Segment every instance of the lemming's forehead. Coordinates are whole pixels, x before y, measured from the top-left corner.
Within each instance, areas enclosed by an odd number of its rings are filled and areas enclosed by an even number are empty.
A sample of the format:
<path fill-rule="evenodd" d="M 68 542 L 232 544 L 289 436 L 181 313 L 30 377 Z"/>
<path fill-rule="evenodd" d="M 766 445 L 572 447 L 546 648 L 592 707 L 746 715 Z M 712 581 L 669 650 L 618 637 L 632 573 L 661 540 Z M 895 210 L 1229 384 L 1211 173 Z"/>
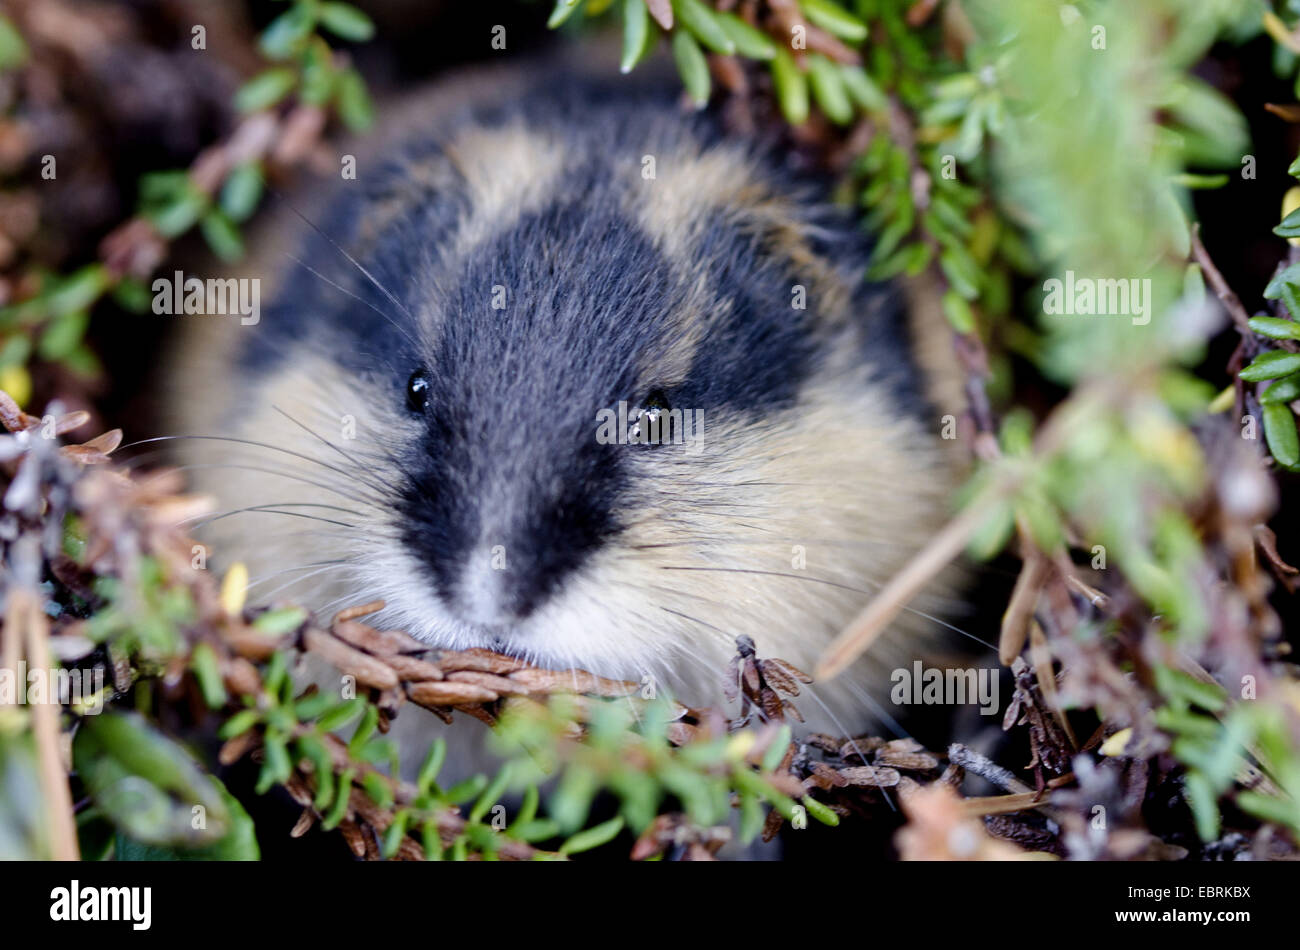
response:
<path fill-rule="evenodd" d="M 719 231 L 701 251 L 708 264 L 678 260 L 625 213 L 585 202 L 568 202 L 528 212 L 432 281 L 418 303 L 425 356 L 436 393 L 453 404 L 534 401 L 565 404 L 584 414 L 625 399 L 635 405 L 652 389 L 672 393 L 674 403 L 717 410 L 761 405 L 766 412 L 793 398 L 811 355 L 810 337 L 802 328 L 807 314 L 790 307 L 790 287 L 797 279 L 778 262 L 763 258 L 743 235 Z"/>
<path fill-rule="evenodd" d="M 437 386 L 488 397 L 493 393 L 511 389 L 511 398 L 594 398 L 601 404 L 620 398 L 635 398 L 633 390 L 655 371 L 691 319 L 689 299 L 670 262 L 638 229 L 617 212 L 587 204 L 555 203 L 520 216 L 512 225 L 483 242 L 432 283 L 434 289 L 420 301 L 423 330 L 429 350 L 426 360 Z"/>
<path fill-rule="evenodd" d="M 680 118 L 657 124 L 651 112 L 636 127 L 617 115 L 555 120 L 501 115 L 411 143 L 377 166 L 363 185 L 343 191 L 301 253 L 317 273 L 298 268 L 265 319 L 264 334 L 283 337 L 284 347 L 260 346 L 248 359 L 268 359 L 310 336 L 324 337 L 345 370 L 400 386 L 414 369 L 427 365 L 441 398 L 469 402 L 570 398 L 584 406 L 639 399 L 648 386 L 675 390 L 693 406 L 721 409 L 788 405 L 809 373 L 817 342 L 809 331 L 823 302 L 799 244 L 769 227 L 778 190 L 741 150 L 684 131 Z M 361 265 L 353 268 L 335 242 Z M 800 288 L 813 299 L 799 307 Z"/>

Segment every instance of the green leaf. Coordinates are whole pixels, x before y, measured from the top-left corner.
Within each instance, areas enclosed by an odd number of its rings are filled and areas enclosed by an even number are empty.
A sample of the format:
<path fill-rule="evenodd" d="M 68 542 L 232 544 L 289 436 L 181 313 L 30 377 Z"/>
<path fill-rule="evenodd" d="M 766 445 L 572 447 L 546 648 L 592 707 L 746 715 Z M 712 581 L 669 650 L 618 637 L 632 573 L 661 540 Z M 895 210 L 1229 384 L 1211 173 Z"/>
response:
<path fill-rule="evenodd" d="M 1282 285 L 1280 292 L 1280 298 L 1284 305 L 1287 313 L 1293 315 L 1300 316 L 1300 285 L 1288 282 Z"/>
<path fill-rule="evenodd" d="M 809 113 L 809 92 L 807 78 L 799 68 L 793 56 L 783 48 L 778 47 L 775 56 L 771 62 L 771 70 L 778 100 L 783 114 L 788 122 L 793 125 L 800 125 L 807 120 Z"/>
<path fill-rule="evenodd" d="M 295 3 L 290 9 L 276 17 L 266 28 L 259 38 L 258 45 L 263 55 L 272 60 L 283 60 L 289 58 L 312 32 L 315 25 L 312 4 Z"/>
<path fill-rule="evenodd" d="M 508 762 L 501 769 L 490 785 L 482 793 L 469 813 L 468 820 L 472 822 L 480 822 L 491 807 L 496 804 L 506 789 L 510 779 L 510 767 Z"/>
<path fill-rule="evenodd" d="M 720 12 L 715 14 L 716 19 L 733 44 L 737 52 L 748 58 L 765 61 L 771 60 L 776 54 L 776 44 L 768 35 L 755 28 L 732 12 Z"/>
<path fill-rule="evenodd" d="M 334 63 L 333 52 L 325 42 L 318 37 L 307 48 L 301 58 L 301 83 L 298 95 L 302 102 L 320 107 L 324 106 L 334 97 L 338 73 Z"/>
<path fill-rule="evenodd" d="M 742 843 L 748 844 L 757 836 L 762 829 L 765 819 L 760 799 L 752 793 L 740 793 L 741 820 L 739 836 Z"/>
<path fill-rule="evenodd" d="M 372 19 L 358 8 L 347 3 L 330 1 L 321 4 L 319 8 L 319 16 L 322 26 L 339 37 L 354 42 L 366 42 L 374 36 L 375 28 Z"/>
<path fill-rule="evenodd" d="M 1191 231 L 1187 215 L 1171 187 L 1161 190 L 1156 209 L 1156 213 L 1174 250 L 1182 257 L 1189 257 L 1191 244 Z"/>
<path fill-rule="evenodd" d="M 293 714 L 299 721 L 308 721 L 317 718 L 335 705 L 336 701 L 335 697 L 328 693 L 320 691 L 310 691 L 297 698 L 293 704 Z"/>
<path fill-rule="evenodd" d="M 1265 405 L 1290 403 L 1300 398 L 1300 372 L 1278 380 L 1272 383 L 1259 397 L 1261 404 Z"/>
<path fill-rule="evenodd" d="M 114 858 L 121 861 L 256 861 L 261 858 L 253 821 L 241 803 L 216 779 L 211 781 L 218 787 L 227 813 L 227 831 L 222 837 L 209 844 L 193 848 L 170 845 L 147 844 L 120 833 L 115 837 Z"/>
<path fill-rule="evenodd" d="M 433 786 L 446 758 L 447 744 L 445 739 L 440 738 L 431 743 L 429 751 L 420 769 L 417 779 L 417 790 L 422 794 L 427 793 Z"/>
<path fill-rule="evenodd" d="M 285 607 L 268 610 L 258 616 L 252 623 L 252 627 L 261 633 L 275 637 L 295 631 L 306 621 L 308 614 L 305 608 L 295 607 Z"/>
<path fill-rule="evenodd" d="M 1300 323 L 1292 320 L 1287 320 L 1271 317 L 1257 316 L 1249 319 L 1249 326 L 1257 333 L 1268 338 L 1278 340 L 1290 339 L 1295 340 L 1300 339 Z"/>
<path fill-rule="evenodd" d="M 109 283 L 106 268 L 100 264 L 93 264 L 84 267 L 59 283 L 46 299 L 46 305 L 51 315 L 60 316 L 88 310 L 99 298 Z"/>
<path fill-rule="evenodd" d="M 706 47 L 714 52 L 726 55 L 735 54 L 736 46 L 724 28 L 718 21 L 713 10 L 699 0 L 673 0 L 672 5 L 677 20 Z M 674 30 L 674 38 L 681 32 Z"/>
<path fill-rule="evenodd" d="M 511 826 L 509 833 L 511 838 L 528 843 L 540 841 L 555 837 L 561 833 L 559 823 L 551 819 L 532 819 Z"/>
<path fill-rule="evenodd" d="M 589 769 L 575 765 L 567 768 L 551 801 L 549 808 L 553 817 L 566 832 L 579 828 L 585 822 L 592 800 L 598 789 L 599 784 L 595 775 Z"/>
<path fill-rule="evenodd" d="M 252 112 L 271 107 L 282 100 L 294 87 L 298 78 L 292 69 L 285 67 L 275 67 L 262 72 L 245 83 L 237 92 L 235 98 L 235 107 L 242 112 Z"/>
<path fill-rule="evenodd" d="M 42 359 L 51 362 L 57 362 L 63 359 L 80 345 L 89 322 L 89 314 L 84 311 L 64 314 L 54 319 L 43 332 L 37 347 L 37 352 Z"/>
<path fill-rule="evenodd" d="M 1172 99 L 1166 106 L 1180 124 L 1176 130 L 1182 140 L 1181 153 L 1187 166 L 1221 168 L 1234 167 L 1249 146 L 1249 133 L 1246 121 L 1238 108 L 1229 98 L 1207 83 L 1189 75 L 1174 83 Z"/>
<path fill-rule="evenodd" d="M 1226 705 L 1226 694 L 1223 688 L 1216 683 L 1207 683 L 1182 671 L 1163 666 L 1156 666 L 1155 673 L 1157 688 L 1161 694 L 1172 699 L 1177 699 L 1216 713 L 1224 709 Z M 1219 729 L 1217 721 L 1208 718 L 1209 726 L 1217 736 Z"/>
<path fill-rule="evenodd" d="M 559 854 L 568 855 L 594 849 L 611 841 L 624 829 L 624 819 L 619 816 L 575 834 L 562 844 L 559 850 Z"/>
<path fill-rule="evenodd" d="M 1241 379 L 1253 382 L 1278 378 L 1300 371 L 1300 355 L 1281 350 L 1273 350 L 1262 353 L 1238 373 Z"/>
<path fill-rule="evenodd" d="M 348 69 L 341 72 L 337 78 L 336 97 L 335 101 L 339 116 L 348 128 L 353 131 L 363 131 L 369 128 L 374 119 L 374 108 L 363 79 L 355 69 Z"/>
<path fill-rule="evenodd" d="M 582 5 L 582 0 L 557 0 L 556 6 L 547 21 L 547 27 L 551 29 L 557 28 L 569 19 L 578 9 Z"/>
<path fill-rule="evenodd" d="M 842 39 L 855 43 L 865 40 L 868 34 L 867 24 L 829 0 L 800 0 L 799 7 L 811 23 Z"/>
<path fill-rule="evenodd" d="M 394 816 L 393 820 L 385 831 L 383 839 L 382 854 L 385 859 L 390 859 L 396 856 L 400 848 L 402 840 L 405 838 L 411 812 L 405 808 L 398 811 Z"/>
<path fill-rule="evenodd" d="M 138 714 L 109 712 L 83 718 L 73 743 L 73 764 L 93 799 L 119 830 L 145 843 L 199 847 L 217 840 L 228 832 L 230 816 L 217 782 L 203 772 L 187 751 L 162 734 Z"/>
<path fill-rule="evenodd" d="M 1173 176 L 1174 183 L 1186 188 L 1196 190 L 1211 190 L 1221 188 L 1230 182 L 1230 178 L 1228 174 L 1207 175 L 1188 173 L 1181 173 Z"/>
<path fill-rule="evenodd" d="M 902 250 L 906 261 L 904 270 L 908 277 L 916 277 L 922 273 L 929 264 L 934 253 L 932 246 L 923 241 L 917 241 Z"/>
<path fill-rule="evenodd" d="M 1287 215 L 1278 226 L 1273 228 L 1273 233 L 1286 238 L 1300 237 L 1300 209 L 1296 209 Z"/>
<path fill-rule="evenodd" d="M 853 108 L 840 72 L 830 60 L 820 54 L 812 53 L 807 56 L 811 89 L 820 109 L 835 123 L 841 125 L 849 124 L 853 117 Z"/>
<path fill-rule="evenodd" d="M 972 558 L 978 561 L 988 561 L 999 553 L 1007 544 L 1015 528 L 1015 514 L 1013 505 L 1007 501 L 1002 501 L 989 511 L 980 527 L 972 537 L 968 545 L 968 550 Z"/>
<path fill-rule="evenodd" d="M 359 751 L 374 733 L 378 725 L 379 712 L 375 705 L 366 702 L 361 720 L 348 742 L 348 751 L 355 758 Z"/>
<path fill-rule="evenodd" d="M 1297 432 L 1296 416 L 1287 404 L 1274 404 L 1262 405 L 1264 430 L 1269 449 L 1275 460 L 1290 471 L 1300 467 L 1300 437 Z"/>
<path fill-rule="evenodd" d="M 334 790 L 333 760 L 323 740 L 315 734 L 307 733 L 298 737 L 297 744 L 300 756 L 311 762 L 317 787 L 313 800 L 313 807 L 322 812 L 329 808 L 333 800 Z"/>
<path fill-rule="evenodd" d="M 955 249 L 955 245 L 947 248 L 940 254 L 940 267 L 955 291 L 968 300 L 973 300 L 978 297 L 979 272 L 973 261 L 966 255 Z"/>
<path fill-rule="evenodd" d="M 387 809 L 393 806 L 394 798 L 392 788 L 381 774 L 374 772 L 367 772 L 362 779 L 362 784 L 366 794 L 380 809 Z"/>
<path fill-rule="evenodd" d="M 1193 770 L 1184 777 L 1185 792 L 1184 796 L 1192 812 L 1197 832 L 1203 841 L 1213 841 L 1219 836 L 1220 819 L 1216 796 L 1208 781 L 1201 775 Z"/>
<path fill-rule="evenodd" d="M 244 244 L 236 226 L 224 212 L 215 208 L 208 211 L 200 220 L 200 228 L 208 245 L 219 258 L 228 262 L 238 260 L 244 256 Z"/>
<path fill-rule="evenodd" d="M 26 43 L 11 21 L 7 16 L 0 15 L 0 71 L 6 71 L 19 67 L 27 60 L 28 50 Z"/>
<path fill-rule="evenodd" d="M 264 761 L 255 788 L 257 795 L 265 794 L 273 785 L 282 784 L 287 781 L 292 771 L 292 763 L 289 757 L 285 739 L 273 731 L 268 731 L 264 737 L 263 747 Z"/>
<path fill-rule="evenodd" d="M 1182 295 L 1184 299 L 1198 306 L 1204 304 L 1207 296 L 1204 275 L 1199 264 L 1189 263 L 1184 270 L 1183 287 Z"/>
<path fill-rule="evenodd" d="M 6 339 L 0 347 L 0 369 L 12 366 L 24 366 L 31 353 L 31 339 L 24 335 L 15 335 Z"/>
<path fill-rule="evenodd" d="M 316 724 L 318 730 L 323 733 L 328 733 L 339 729 L 348 724 L 362 714 L 368 704 L 363 697 L 355 697 L 340 703 L 331 710 L 320 717 Z"/>
<path fill-rule="evenodd" d="M 1300 809 L 1294 801 L 1268 795 L 1252 790 L 1243 790 L 1237 794 L 1236 801 L 1242 809 L 1262 820 L 1291 828 L 1294 831 L 1300 828 Z"/>
<path fill-rule="evenodd" d="M 536 815 L 540 800 L 540 793 L 536 784 L 529 784 L 525 791 L 523 800 L 514 821 L 514 825 L 521 825 L 531 821 Z"/>
<path fill-rule="evenodd" d="M 783 724 L 778 731 L 765 751 L 759 767 L 765 772 L 771 772 L 779 765 L 789 748 L 793 729 L 787 724 Z"/>
<path fill-rule="evenodd" d="M 888 99 L 863 68 L 859 66 L 840 64 L 839 69 L 850 96 L 865 110 L 875 113 L 884 111 L 888 105 Z"/>
<path fill-rule="evenodd" d="M 1283 287 L 1288 284 L 1300 285 L 1300 263 L 1295 263 L 1279 270 L 1271 279 L 1263 292 L 1263 296 L 1267 299 L 1280 299 Z"/>
<path fill-rule="evenodd" d="M 431 861 L 442 861 L 442 845 L 436 822 L 431 820 L 425 822 L 421 828 L 421 837 L 426 860 Z"/>
<path fill-rule="evenodd" d="M 874 260 L 866 273 L 869 279 L 877 281 L 884 281 L 900 274 L 907 270 L 914 259 L 914 245 L 900 248 L 891 256 L 883 260 Z"/>
<path fill-rule="evenodd" d="M 139 182 L 139 192 L 142 203 L 152 205 L 168 203 L 180 197 L 191 187 L 188 170 L 172 170 L 146 173 L 141 176 Z"/>
<path fill-rule="evenodd" d="M 804 795 L 801 800 L 807 810 L 808 814 L 823 824 L 833 827 L 839 826 L 839 815 L 824 804 L 815 799 L 810 795 Z"/>
<path fill-rule="evenodd" d="M 352 783 L 355 776 L 355 769 L 347 767 L 339 779 L 338 788 L 334 802 L 328 813 L 322 818 L 321 827 L 327 831 L 335 829 L 346 815 L 349 805 Z"/>
<path fill-rule="evenodd" d="M 216 655 L 212 647 L 206 643 L 198 643 L 191 652 L 190 664 L 208 708 L 213 709 L 219 708 L 227 702 L 227 695 L 222 679 Z"/>
<path fill-rule="evenodd" d="M 738 791 L 747 792 L 759 796 L 768 802 L 788 820 L 793 820 L 798 803 L 776 789 L 761 776 L 741 764 L 732 770 L 733 781 Z"/>
<path fill-rule="evenodd" d="M 228 218 L 235 222 L 242 222 L 251 216 L 260 200 L 263 189 L 263 175 L 257 162 L 246 162 L 235 167 L 228 176 L 221 190 L 219 202 L 221 208 Z"/>
<path fill-rule="evenodd" d="M 150 310 L 152 299 L 152 293 L 149 288 L 144 282 L 134 278 L 124 277 L 113 287 L 111 294 L 114 301 L 125 310 L 135 313 L 144 313 Z"/>
<path fill-rule="evenodd" d="M 624 24 L 622 54 L 620 62 L 620 71 L 625 74 L 630 72 L 646 53 L 652 34 L 649 13 L 644 0 L 624 0 L 623 6 Z"/>
<path fill-rule="evenodd" d="M 190 189 L 168 203 L 146 210 L 145 214 L 160 234 L 167 239 L 176 238 L 188 231 L 200 218 L 208 204 L 207 197 L 195 189 Z"/>
<path fill-rule="evenodd" d="M 968 334 L 973 332 L 975 328 L 975 321 L 973 311 L 966 299 L 954 290 L 950 289 L 943 295 L 942 304 L 944 314 L 953 329 L 962 334 Z"/>
<path fill-rule="evenodd" d="M 442 796 L 447 800 L 458 803 L 477 797 L 485 790 L 489 783 L 487 776 L 480 774 L 476 774 L 450 787 Z"/>
<path fill-rule="evenodd" d="M 218 732 L 219 738 L 226 740 L 241 735 L 256 726 L 261 718 L 261 712 L 255 709 L 247 709 L 239 712 L 230 717 Z"/>
<path fill-rule="evenodd" d="M 696 108 L 702 108 L 707 104 L 710 94 L 711 82 L 707 64 L 703 53 L 691 34 L 683 30 L 675 30 L 672 39 L 672 50 L 679 74 Z"/>
<path fill-rule="evenodd" d="M 62 358 L 63 367 L 87 379 L 102 377 L 103 369 L 97 354 L 84 342 Z"/>

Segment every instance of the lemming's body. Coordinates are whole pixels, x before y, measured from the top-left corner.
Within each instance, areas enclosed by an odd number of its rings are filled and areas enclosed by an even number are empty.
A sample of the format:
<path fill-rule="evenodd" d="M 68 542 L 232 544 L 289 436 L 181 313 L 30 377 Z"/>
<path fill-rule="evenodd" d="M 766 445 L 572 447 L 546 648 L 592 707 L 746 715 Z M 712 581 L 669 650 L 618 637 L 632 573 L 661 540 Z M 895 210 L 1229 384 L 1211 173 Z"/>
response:
<path fill-rule="evenodd" d="M 486 646 L 546 665 L 656 683 L 695 705 L 715 701 L 738 635 L 751 636 L 760 652 L 809 669 L 826 644 L 941 523 L 953 482 L 937 435 L 939 414 L 918 389 L 900 293 L 862 280 L 868 247 L 849 214 L 831 208 L 821 187 L 797 181 L 754 144 L 721 135 L 713 118 L 683 112 L 672 88 L 623 87 L 568 77 L 510 72 L 446 85 L 405 105 L 372 150 L 356 155 L 356 175 L 285 212 L 256 257 L 268 305 L 255 327 L 221 316 L 196 317 L 172 381 L 173 433 L 243 440 L 185 439 L 178 443 L 199 487 L 216 495 L 226 516 L 201 530 L 215 564 L 247 563 L 255 599 L 291 599 L 321 610 L 382 597 L 388 606 L 377 621 L 441 646 Z M 837 716 L 863 721 L 871 715 L 868 667 L 910 662 L 925 622 L 913 611 L 857 670 L 814 690 Z M 941 589 L 913 604 L 934 611 Z"/>

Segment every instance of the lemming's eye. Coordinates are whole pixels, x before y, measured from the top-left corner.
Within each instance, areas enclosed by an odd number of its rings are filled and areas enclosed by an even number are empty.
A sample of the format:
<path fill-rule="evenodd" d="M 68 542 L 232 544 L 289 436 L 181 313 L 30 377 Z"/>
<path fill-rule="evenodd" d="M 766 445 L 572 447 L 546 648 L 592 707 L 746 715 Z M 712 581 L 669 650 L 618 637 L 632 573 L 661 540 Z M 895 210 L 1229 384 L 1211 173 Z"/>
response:
<path fill-rule="evenodd" d="M 656 389 L 648 393 L 636 418 L 636 423 L 633 433 L 634 440 L 653 445 L 661 445 L 672 441 L 673 434 L 670 430 L 670 417 L 666 415 L 671 409 L 668 399 L 662 390 Z"/>
<path fill-rule="evenodd" d="M 644 409 L 648 412 L 656 413 L 667 411 L 671 408 L 667 398 L 663 391 L 657 389 L 650 392 L 647 397 L 645 402 Z"/>
<path fill-rule="evenodd" d="M 406 390 L 408 408 L 413 412 L 422 412 L 428 407 L 428 393 L 430 386 L 430 380 L 427 372 L 423 367 L 414 371 L 408 380 Z"/>

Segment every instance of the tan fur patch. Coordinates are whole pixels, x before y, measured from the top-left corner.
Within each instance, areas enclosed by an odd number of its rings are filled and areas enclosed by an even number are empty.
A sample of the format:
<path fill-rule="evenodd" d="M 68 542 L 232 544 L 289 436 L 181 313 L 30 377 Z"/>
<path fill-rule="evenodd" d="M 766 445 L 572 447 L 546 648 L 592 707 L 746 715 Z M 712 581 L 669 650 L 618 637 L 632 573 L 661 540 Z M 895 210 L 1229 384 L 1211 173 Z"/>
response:
<path fill-rule="evenodd" d="M 466 182 L 471 213 L 458 230 L 455 254 L 459 257 L 476 245 L 507 229 L 523 215 L 540 209 L 554 192 L 565 165 L 566 152 L 562 145 L 544 134 L 528 128 L 520 121 L 499 129 L 465 128 L 444 146 L 445 153 Z"/>

